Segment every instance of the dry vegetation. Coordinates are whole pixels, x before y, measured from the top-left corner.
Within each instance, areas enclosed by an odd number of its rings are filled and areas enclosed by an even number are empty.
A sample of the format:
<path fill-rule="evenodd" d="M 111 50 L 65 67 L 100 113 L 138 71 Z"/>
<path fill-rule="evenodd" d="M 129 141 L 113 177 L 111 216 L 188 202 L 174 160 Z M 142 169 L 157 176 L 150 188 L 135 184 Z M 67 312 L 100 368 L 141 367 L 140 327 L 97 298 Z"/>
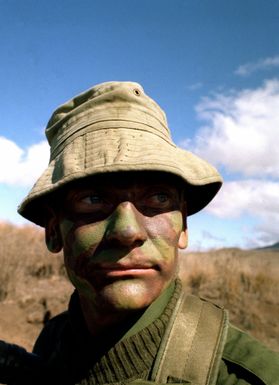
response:
<path fill-rule="evenodd" d="M 181 275 L 186 286 L 194 293 L 211 300 L 215 303 L 223 306 L 229 310 L 230 318 L 231 322 L 240 328 L 247 331 L 274 350 L 279 351 L 279 325 L 278 321 L 279 311 L 279 251 L 258 250 L 221 249 L 205 253 L 186 253 L 184 257 L 184 262 L 181 268 Z"/>
<path fill-rule="evenodd" d="M 66 309 L 69 297 L 72 291 L 72 287 L 67 280 L 61 254 L 55 255 L 48 252 L 44 244 L 44 234 L 41 229 L 33 226 L 18 227 L 8 224 L 1 223 L 0 226 L 0 262 L 1 266 L 0 273 L 0 338 L 23 346 L 31 350 L 34 341 L 42 327 L 43 323 L 56 314 Z"/>
<path fill-rule="evenodd" d="M 43 233 L 40 229 L 30 226 L 20 228 L 7 224 L 0 224 L 0 339 L 4 339 L 24 346 L 30 350 L 34 340 L 45 322 L 52 316 L 66 308 L 69 296 L 72 289 L 66 278 L 61 254 L 53 255 L 46 250 Z M 245 251 L 237 249 L 224 249 L 205 253 L 185 253 L 182 257 L 181 276 L 188 290 L 207 298 L 229 309 L 231 321 L 242 329 L 246 330 L 275 350 L 279 351 L 279 344 L 278 340 L 279 330 L 278 316 L 279 312 L 279 251 Z"/>

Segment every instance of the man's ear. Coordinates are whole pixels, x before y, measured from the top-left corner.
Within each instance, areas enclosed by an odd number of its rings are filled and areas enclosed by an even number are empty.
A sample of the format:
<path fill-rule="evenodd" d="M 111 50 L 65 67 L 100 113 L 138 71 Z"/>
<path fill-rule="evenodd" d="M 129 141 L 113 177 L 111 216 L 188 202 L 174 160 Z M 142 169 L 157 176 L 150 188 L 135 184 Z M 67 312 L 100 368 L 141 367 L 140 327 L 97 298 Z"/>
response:
<path fill-rule="evenodd" d="M 62 239 L 60 231 L 58 218 L 56 214 L 54 213 L 52 209 L 48 209 L 49 214 L 48 219 L 47 218 L 45 229 L 45 240 L 48 250 L 52 252 L 53 253 L 57 253 L 61 250 L 63 246 Z"/>
<path fill-rule="evenodd" d="M 187 219 L 187 209 L 186 198 L 183 203 L 182 210 L 181 209 L 183 221 L 183 228 L 180 234 L 178 242 L 178 248 L 181 249 L 186 249 L 188 245 L 188 238 Z"/>
<path fill-rule="evenodd" d="M 188 232 L 187 228 L 186 228 L 182 230 L 179 237 L 178 243 L 178 247 L 179 249 L 183 249 L 187 248 L 188 244 Z"/>

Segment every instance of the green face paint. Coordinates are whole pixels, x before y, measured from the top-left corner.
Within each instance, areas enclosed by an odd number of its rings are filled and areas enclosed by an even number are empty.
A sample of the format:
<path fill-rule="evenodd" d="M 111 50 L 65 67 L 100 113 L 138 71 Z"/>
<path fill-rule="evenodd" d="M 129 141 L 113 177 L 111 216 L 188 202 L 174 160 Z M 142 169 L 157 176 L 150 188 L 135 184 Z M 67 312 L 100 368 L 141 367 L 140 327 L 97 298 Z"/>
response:
<path fill-rule="evenodd" d="M 143 173 L 135 175 L 131 173 L 125 177 L 125 185 L 121 184 L 118 179 L 105 175 L 101 178 L 93 178 L 86 184 L 69 190 L 66 196 L 65 205 L 60 214 L 60 229 L 62 236 L 64 248 L 65 264 L 69 277 L 81 296 L 91 303 L 95 309 L 100 309 L 104 312 L 137 310 L 145 308 L 156 299 L 175 277 L 177 272 L 179 240 L 183 231 L 183 224 L 186 220 L 183 200 L 179 189 L 173 186 L 172 181 L 166 178 L 157 180 L 153 173 Z"/>

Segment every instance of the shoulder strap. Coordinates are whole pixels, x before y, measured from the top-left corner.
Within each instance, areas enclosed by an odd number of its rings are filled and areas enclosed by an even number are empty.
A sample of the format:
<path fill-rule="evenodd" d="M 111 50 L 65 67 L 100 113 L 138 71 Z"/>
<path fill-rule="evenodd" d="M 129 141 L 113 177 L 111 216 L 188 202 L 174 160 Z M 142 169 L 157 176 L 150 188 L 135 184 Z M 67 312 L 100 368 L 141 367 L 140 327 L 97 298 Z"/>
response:
<path fill-rule="evenodd" d="M 196 296 L 183 294 L 179 299 L 173 313 L 160 346 L 151 376 L 152 381 L 163 383 L 167 383 L 168 379 L 174 382 L 189 382 L 194 385 L 211 385 L 215 384 L 217 377 L 219 365 L 226 339 L 228 324 L 228 316 L 227 311 L 219 307 Z"/>

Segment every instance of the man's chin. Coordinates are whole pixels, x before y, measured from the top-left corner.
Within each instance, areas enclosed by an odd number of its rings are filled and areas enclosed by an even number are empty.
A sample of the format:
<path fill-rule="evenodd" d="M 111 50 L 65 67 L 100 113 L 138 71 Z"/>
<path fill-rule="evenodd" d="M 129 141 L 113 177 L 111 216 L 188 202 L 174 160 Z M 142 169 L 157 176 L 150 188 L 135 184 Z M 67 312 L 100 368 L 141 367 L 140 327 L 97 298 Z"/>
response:
<path fill-rule="evenodd" d="M 147 307 L 156 299 L 160 292 L 156 293 L 156 290 L 149 284 L 141 280 L 133 279 L 126 279 L 122 280 L 115 280 L 102 287 L 96 296 L 96 297 L 100 299 L 99 306 L 100 304 L 103 308 L 105 307 L 118 312 L 130 310 L 130 311 L 143 309 Z"/>

